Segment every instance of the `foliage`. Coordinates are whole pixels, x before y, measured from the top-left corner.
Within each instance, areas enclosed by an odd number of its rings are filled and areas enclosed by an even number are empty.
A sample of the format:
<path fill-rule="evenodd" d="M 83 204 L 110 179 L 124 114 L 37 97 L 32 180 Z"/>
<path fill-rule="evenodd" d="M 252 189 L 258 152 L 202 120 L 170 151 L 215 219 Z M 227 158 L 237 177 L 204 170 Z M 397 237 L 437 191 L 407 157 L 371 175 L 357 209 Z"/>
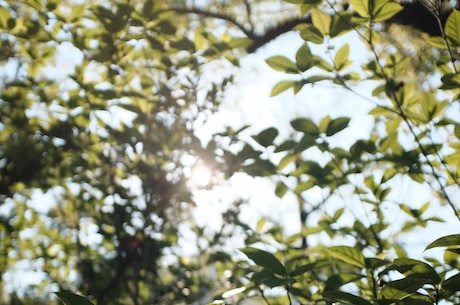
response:
<path fill-rule="evenodd" d="M 433 241 L 426 249 L 446 247 L 442 258 L 412 259 L 402 241 L 433 223 L 445 220 L 432 211 L 444 206 L 460 221 L 455 200 L 460 184 L 460 130 L 458 118 L 459 83 L 458 60 L 460 13 L 453 9 L 440 31 L 442 36 L 427 38 L 429 52 L 423 53 L 399 36 L 387 38 L 381 26 L 404 8 L 389 0 L 353 0 L 345 10 L 345 3 L 288 0 L 279 5 L 295 18 L 259 35 L 255 17 L 272 16 L 278 10 L 259 10 L 265 2 L 238 1 L 225 13 L 227 1 L 212 1 L 208 9 L 188 7 L 188 2 L 147 0 L 135 2 L 103 2 L 91 4 L 54 1 L 1 2 L 0 11 L 2 81 L 0 100 L 0 182 L 2 262 L 0 268 L 2 291 L 8 291 L 5 278 L 24 262 L 41 271 L 41 282 L 2 300 L 11 304 L 23 304 L 30 300 L 49 304 L 48 291 L 60 290 L 57 296 L 65 305 L 110 304 L 201 304 L 216 299 L 213 304 L 254 302 L 269 304 L 414 304 L 459 303 L 459 234 L 450 234 Z M 375 120 L 368 138 L 336 141 L 357 118 L 347 116 L 312 118 L 303 116 L 291 119 L 289 137 L 274 125 L 248 137 L 246 127 L 235 130 L 230 127 L 203 144 L 195 132 L 198 125 L 216 110 L 232 77 L 223 73 L 209 84 L 206 80 L 207 64 L 223 59 L 236 66 L 244 49 L 251 52 L 294 27 L 302 44 L 292 55 L 275 55 L 266 59 L 267 66 L 290 77 L 275 84 L 270 96 L 304 92 L 307 86 L 331 85 L 337 90 L 346 90 L 373 106 L 369 113 Z M 190 158 L 195 163 L 204 160 L 229 178 L 237 172 L 274 181 L 273 194 L 281 200 L 296 200 L 300 231 L 288 236 L 280 225 L 261 219 L 254 228 L 240 220 L 240 201 L 223 214 L 222 230 L 211 235 L 189 216 L 196 200 L 187 182 Z M 437 195 L 421 206 L 399 198 L 393 186 L 410 179 L 410 185 L 429 189 Z M 185 225 L 197 239 L 194 256 L 181 253 L 181 230 Z M 366 45 L 368 52 L 358 63 L 353 57 L 355 42 L 340 42 L 345 35 Z M 239 232 L 246 243 L 237 256 L 223 245 Z M 390 205 L 408 215 L 401 223 L 394 222 L 386 206 Z M 427 63 L 421 74 L 406 55 L 413 52 L 422 58 L 417 65 Z M 223 21 L 229 24 L 226 32 L 208 26 Z M 363 95 L 357 89 L 361 83 L 372 90 Z M 429 7 L 440 21 L 440 6 Z M 312 200 L 312 193 L 320 189 L 320 200 Z M 66 291 L 78 291 L 89 299 Z"/>

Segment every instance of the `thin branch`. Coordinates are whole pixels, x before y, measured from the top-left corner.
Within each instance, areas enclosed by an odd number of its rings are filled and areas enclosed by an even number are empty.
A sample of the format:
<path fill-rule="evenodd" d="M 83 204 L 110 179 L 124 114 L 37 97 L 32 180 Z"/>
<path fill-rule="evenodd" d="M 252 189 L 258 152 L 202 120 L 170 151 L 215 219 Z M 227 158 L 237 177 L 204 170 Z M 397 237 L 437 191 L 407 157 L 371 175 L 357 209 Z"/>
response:
<path fill-rule="evenodd" d="M 180 14 L 188 14 L 197 15 L 204 18 L 209 18 L 221 20 L 225 21 L 235 26 L 249 38 L 252 39 L 256 39 L 257 36 L 252 29 L 247 29 L 245 25 L 237 21 L 235 17 L 226 14 L 215 12 L 210 11 L 197 8 L 170 8 L 159 11 L 162 12 L 174 12 Z"/>

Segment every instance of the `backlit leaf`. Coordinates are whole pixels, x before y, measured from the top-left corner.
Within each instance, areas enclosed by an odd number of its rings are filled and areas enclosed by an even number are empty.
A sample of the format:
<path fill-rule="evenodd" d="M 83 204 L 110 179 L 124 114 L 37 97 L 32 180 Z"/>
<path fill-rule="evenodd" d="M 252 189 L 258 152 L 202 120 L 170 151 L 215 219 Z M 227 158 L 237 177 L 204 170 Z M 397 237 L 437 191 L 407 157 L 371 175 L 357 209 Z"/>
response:
<path fill-rule="evenodd" d="M 352 247 L 346 246 L 335 246 L 327 248 L 327 251 L 333 256 L 341 260 L 346 263 L 350 264 L 354 266 L 362 268 L 366 268 L 365 261 L 365 259 L 361 252 L 357 249 Z"/>
<path fill-rule="evenodd" d="M 295 86 L 296 82 L 296 81 L 287 80 L 285 81 L 281 81 L 276 84 L 272 89 L 270 95 L 272 97 L 273 97 Z"/>
<path fill-rule="evenodd" d="M 360 16 L 364 18 L 368 18 L 370 17 L 369 12 L 369 0 L 350 0 L 350 3 L 353 8 Z"/>
<path fill-rule="evenodd" d="M 312 22 L 315 27 L 324 35 L 329 35 L 330 31 L 331 21 L 331 16 L 326 13 L 325 13 L 318 9 L 314 9 L 311 13 Z"/>
<path fill-rule="evenodd" d="M 445 32 L 448 39 L 453 45 L 454 46 L 460 46 L 460 11 L 456 10 L 452 10 L 447 20 L 445 27 Z"/>
<path fill-rule="evenodd" d="M 299 71 L 296 64 L 286 57 L 285 56 L 277 55 L 278 56 L 273 56 L 267 59 L 266 58 L 266 63 L 273 69 L 279 71 L 287 73 L 298 73 Z"/>
<path fill-rule="evenodd" d="M 453 234 L 451 235 L 447 235 L 439 238 L 434 241 L 428 245 L 425 249 L 425 250 L 438 247 L 460 246 L 460 234 Z"/>
<path fill-rule="evenodd" d="M 285 274 L 285 269 L 282 263 L 271 253 L 264 250 L 259 249 L 252 247 L 247 247 L 240 250 L 257 265 L 273 272 L 276 274 L 283 275 Z"/>

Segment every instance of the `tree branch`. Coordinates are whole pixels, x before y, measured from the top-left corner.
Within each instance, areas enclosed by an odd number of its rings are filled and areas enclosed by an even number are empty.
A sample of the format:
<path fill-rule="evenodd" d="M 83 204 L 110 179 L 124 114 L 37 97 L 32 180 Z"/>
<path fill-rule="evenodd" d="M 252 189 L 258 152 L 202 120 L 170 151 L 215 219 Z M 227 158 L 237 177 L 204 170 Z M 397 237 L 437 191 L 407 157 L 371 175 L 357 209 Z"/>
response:
<path fill-rule="evenodd" d="M 307 15 L 302 17 L 295 17 L 268 28 L 263 34 L 258 34 L 254 31 L 254 27 L 251 22 L 248 26 L 238 21 L 235 17 L 225 13 L 213 12 L 207 10 L 191 7 L 193 8 L 169 8 L 161 11 L 170 11 L 181 14 L 193 14 L 205 18 L 212 18 L 225 21 L 233 25 L 237 28 L 248 38 L 253 42 L 245 49 L 249 53 L 254 53 L 261 47 L 282 35 L 293 30 L 298 24 L 312 24 L 311 16 Z M 418 0 L 407 4 L 403 4 L 403 10 L 384 23 L 389 24 L 394 23 L 409 26 L 433 36 L 441 35 L 441 30 L 438 21 L 428 9 Z M 440 20 L 443 27 L 449 14 L 453 8 L 451 7 L 442 11 L 440 15 Z M 250 22 L 250 15 L 248 19 Z"/>

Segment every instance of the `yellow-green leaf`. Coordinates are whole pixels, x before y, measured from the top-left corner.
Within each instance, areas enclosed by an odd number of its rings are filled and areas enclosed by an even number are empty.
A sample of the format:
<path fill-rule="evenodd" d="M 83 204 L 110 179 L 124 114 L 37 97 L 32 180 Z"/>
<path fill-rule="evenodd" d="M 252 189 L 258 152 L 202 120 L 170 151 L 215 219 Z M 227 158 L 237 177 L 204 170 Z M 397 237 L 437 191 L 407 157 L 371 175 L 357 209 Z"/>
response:
<path fill-rule="evenodd" d="M 364 18 L 368 18 L 370 17 L 369 12 L 369 0 L 350 0 L 350 3 L 353 8 L 360 16 Z"/>
<path fill-rule="evenodd" d="M 448 39 L 450 43 L 454 44 L 454 46 L 460 46 L 460 11 L 456 10 L 453 10 L 449 16 L 446 23 L 445 28 L 445 32 Z"/>
<path fill-rule="evenodd" d="M 329 35 L 330 31 L 331 21 L 331 16 L 327 14 L 316 8 L 314 9 L 313 9 L 311 13 L 312 21 L 313 25 L 324 35 Z"/>

